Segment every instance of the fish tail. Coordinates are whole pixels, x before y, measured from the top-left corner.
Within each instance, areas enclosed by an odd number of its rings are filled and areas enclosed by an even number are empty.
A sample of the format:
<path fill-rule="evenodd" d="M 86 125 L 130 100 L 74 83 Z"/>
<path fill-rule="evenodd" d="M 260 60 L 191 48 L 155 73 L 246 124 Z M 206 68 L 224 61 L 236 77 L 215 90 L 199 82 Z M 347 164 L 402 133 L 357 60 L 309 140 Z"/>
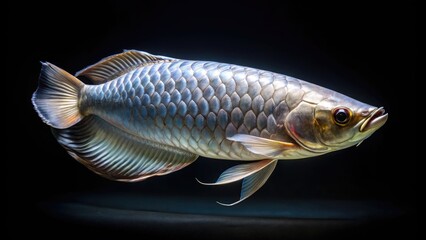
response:
<path fill-rule="evenodd" d="M 39 84 L 37 90 L 33 93 L 32 100 L 35 109 L 40 117 L 45 123 L 54 128 L 61 129 L 69 128 L 79 122 L 84 117 L 79 110 L 79 98 L 81 91 L 85 84 L 72 75 L 58 67 L 52 64 L 45 62 L 47 63 L 42 63 L 42 67 L 39 79 Z"/>

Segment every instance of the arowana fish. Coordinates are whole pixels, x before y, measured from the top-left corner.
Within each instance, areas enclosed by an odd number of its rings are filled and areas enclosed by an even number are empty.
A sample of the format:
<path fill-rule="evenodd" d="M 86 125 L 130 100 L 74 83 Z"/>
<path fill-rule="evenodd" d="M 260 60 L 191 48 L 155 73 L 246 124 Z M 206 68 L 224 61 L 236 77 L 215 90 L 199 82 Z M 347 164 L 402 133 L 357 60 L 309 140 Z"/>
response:
<path fill-rule="evenodd" d="M 252 68 L 216 62 L 183 60 L 132 50 L 106 58 L 79 72 L 74 76 L 50 63 L 42 63 L 38 89 L 33 93 L 32 102 L 41 119 L 52 128 L 57 141 L 78 161 L 94 172 L 109 179 L 127 182 L 141 181 L 150 177 L 164 175 L 184 168 L 201 156 L 218 159 L 245 161 L 250 163 L 237 165 L 224 171 L 214 183 L 203 183 L 207 185 L 220 185 L 242 180 L 242 188 L 239 200 L 226 206 L 241 202 L 262 187 L 275 168 L 277 160 L 298 159 L 316 156 L 359 144 L 384 124 L 388 117 L 383 108 L 373 107 L 331 90 L 288 76 Z M 92 79 L 93 85 L 87 85 L 78 80 L 79 75 Z"/>

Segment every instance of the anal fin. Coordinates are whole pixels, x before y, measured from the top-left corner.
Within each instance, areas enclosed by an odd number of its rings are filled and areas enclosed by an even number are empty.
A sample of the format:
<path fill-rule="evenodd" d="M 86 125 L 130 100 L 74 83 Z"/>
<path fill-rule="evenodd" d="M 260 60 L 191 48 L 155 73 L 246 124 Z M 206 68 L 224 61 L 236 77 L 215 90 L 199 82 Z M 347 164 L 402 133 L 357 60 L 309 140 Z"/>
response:
<path fill-rule="evenodd" d="M 226 170 L 219 176 L 218 180 L 214 183 L 203 183 L 197 179 L 198 182 L 204 185 L 221 185 L 230 183 L 238 181 L 243 179 L 241 192 L 239 200 L 233 203 L 229 204 L 218 202 L 220 204 L 226 206 L 231 206 L 235 205 L 248 198 L 263 186 L 272 173 L 276 166 L 277 160 L 266 159 L 252 163 L 236 165 Z"/>
<path fill-rule="evenodd" d="M 85 117 L 81 122 L 69 128 L 65 129 L 53 129 L 53 132 L 58 141 L 74 158 L 94 172 L 109 179 L 120 181 L 130 182 L 141 181 L 153 176 L 164 175 L 181 169 L 188 165 L 197 159 L 198 155 L 193 154 L 182 150 L 136 137 L 128 134 L 95 116 Z"/>

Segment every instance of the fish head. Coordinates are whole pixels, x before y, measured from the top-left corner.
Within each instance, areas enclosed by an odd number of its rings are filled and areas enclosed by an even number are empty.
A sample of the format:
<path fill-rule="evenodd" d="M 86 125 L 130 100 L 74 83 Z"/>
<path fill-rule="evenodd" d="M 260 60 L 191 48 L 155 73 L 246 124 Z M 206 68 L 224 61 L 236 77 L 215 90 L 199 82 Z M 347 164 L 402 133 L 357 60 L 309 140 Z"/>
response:
<path fill-rule="evenodd" d="M 388 116 L 383 107 L 375 107 L 361 102 L 341 94 L 334 92 L 317 103 L 307 102 L 302 102 L 294 109 L 289 114 L 285 121 L 286 130 L 293 139 L 300 145 L 307 150 L 319 154 L 334 151 L 360 144 L 364 140 L 370 136 L 377 130 L 384 125 L 388 118 Z"/>

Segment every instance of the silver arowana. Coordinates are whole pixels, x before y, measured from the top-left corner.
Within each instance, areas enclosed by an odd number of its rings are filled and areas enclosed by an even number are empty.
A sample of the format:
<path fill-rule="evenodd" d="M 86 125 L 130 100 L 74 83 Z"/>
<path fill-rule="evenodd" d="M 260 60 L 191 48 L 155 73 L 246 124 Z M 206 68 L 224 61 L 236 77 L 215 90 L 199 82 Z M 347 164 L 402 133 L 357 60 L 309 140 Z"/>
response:
<path fill-rule="evenodd" d="M 128 182 L 141 181 L 153 176 L 163 175 L 182 169 L 193 162 L 200 156 L 219 159 L 246 161 L 250 162 L 232 167 L 223 172 L 215 183 L 205 185 L 220 185 L 242 180 L 242 188 L 239 200 L 227 206 L 240 202 L 256 192 L 266 181 L 273 171 L 279 159 L 299 159 L 320 155 L 359 144 L 384 124 L 388 117 L 383 108 L 376 108 L 322 87 L 285 75 L 229 64 L 201 61 L 192 61 L 152 55 L 145 52 L 132 50 L 106 58 L 73 76 L 50 63 L 43 63 L 38 88 L 32 98 L 35 109 L 43 121 L 51 127 L 59 143 L 77 160 L 96 173 L 109 179 Z M 86 85 L 75 77 L 84 76 L 93 81 L 93 85 Z"/>

